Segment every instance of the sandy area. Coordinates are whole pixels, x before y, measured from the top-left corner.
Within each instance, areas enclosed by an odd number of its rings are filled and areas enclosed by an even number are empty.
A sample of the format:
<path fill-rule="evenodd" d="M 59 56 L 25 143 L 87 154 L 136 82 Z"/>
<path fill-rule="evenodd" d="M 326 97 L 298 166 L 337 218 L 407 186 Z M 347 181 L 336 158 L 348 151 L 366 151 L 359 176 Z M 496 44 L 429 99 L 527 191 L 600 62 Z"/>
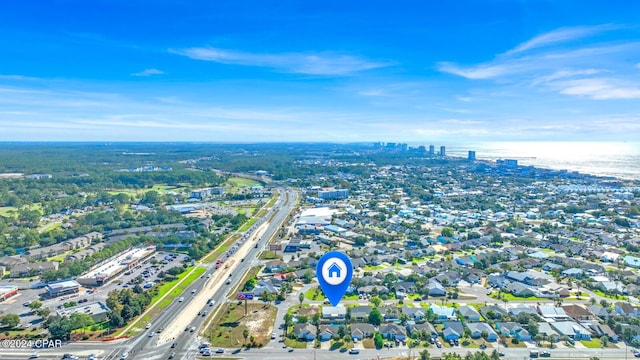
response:
<path fill-rule="evenodd" d="M 264 223 L 258 227 L 251 237 L 250 241 L 246 241 L 226 262 L 229 267 L 224 267 L 214 272 L 211 278 L 206 281 L 203 289 L 197 292 L 195 296 L 188 294 L 183 294 L 186 301 L 182 310 L 170 325 L 164 329 L 158 340 L 158 345 L 167 342 L 179 336 L 184 329 L 191 324 L 199 311 L 204 308 L 207 302 L 220 287 L 224 285 L 229 273 L 233 272 L 242 258 L 246 258 L 248 251 L 255 245 L 253 240 L 258 239 L 265 232 L 268 227 L 268 223 Z M 236 274 L 235 281 L 240 279 L 240 274 Z M 221 304 L 214 304 L 218 306 Z"/>

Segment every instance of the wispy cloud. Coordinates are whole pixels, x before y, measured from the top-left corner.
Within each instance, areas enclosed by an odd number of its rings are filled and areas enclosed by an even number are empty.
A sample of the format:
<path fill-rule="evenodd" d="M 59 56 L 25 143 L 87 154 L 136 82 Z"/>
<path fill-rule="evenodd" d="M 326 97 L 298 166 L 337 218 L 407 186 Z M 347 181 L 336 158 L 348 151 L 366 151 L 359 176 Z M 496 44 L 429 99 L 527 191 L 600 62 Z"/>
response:
<path fill-rule="evenodd" d="M 11 74 L 0 74 L 0 80 L 39 80 L 39 78 L 21 75 Z"/>
<path fill-rule="evenodd" d="M 561 28 L 535 37 L 502 54 L 497 54 L 494 59 L 488 62 L 470 65 L 461 65 L 449 62 L 438 62 L 438 69 L 442 72 L 448 73 L 472 80 L 494 80 L 499 85 L 519 84 L 521 89 L 526 87 L 546 91 L 553 91 L 564 95 L 577 96 L 598 100 L 621 99 L 634 99 L 638 97 L 637 86 L 626 79 L 638 76 L 630 73 L 630 68 L 626 59 L 640 51 L 640 44 L 637 40 L 638 32 L 630 33 L 637 38 L 627 37 L 627 41 L 603 41 L 595 43 L 592 38 L 587 41 L 576 42 L 607 31 L 618 31 L 626 28 L 615 25 L 598 25 L 600 26 Z M 561 44 L 561 48 L 551 46 Z"/>
<path fill-rule="evenodd" d="M 563 94 L 587 97 L 598 100 L 619 99 L 640 99 L 640 87 L 629 84 L 625 84 L 616 79 L 596 78 L 594 79 L 578 79 L 555 82 L 553 85 L 559 88 L 559 92 Z"/>
<path fill-rule="evenodd" d="M 586 26 L 563 28 L 557 29 L 535 37 L 525 42 L 506 52 L 506 54 L 514 54 L 526 51 L 551 45 L 575 40 L 597 34 L 602 32 L 619 29 L 620 26 L 605 24 L 606 25 L 590 26 Z"/>
<path fill-rule="evenodd" d="M 132 73 L 131 76 L 144 77 L 146 77 L 154 75 L 162 75 L 166 74 L 165 72 L 154 68 L 149 68 L 140 72 Z"/>
<path fill-rule="evenodd" d="M 252 53 L 207 47 L 203 48 L 196 47 L 179 50 L 170 50 L 170 52 L 198 60 L 210 61 L 219 63 L 248 66 L 266 67 L 285 72 L 315 75 L 349 75 L 358 72 L 389 66 L 391 63 L 372 61 L 349 55 L 341 55 L 326 53 L 298 53 L 264 54 Z"/>
<path fill-rule="evenodd" d="M 449 73 L 470 79 L 489 79 L 508 74 L 514 71 L 514 67 L 513 64 L 509 65 L 483 65 L 467 67 L 457 65 L 450 62 L 440 62 L 438 65 L 438 69 L 443 72 Z"/>

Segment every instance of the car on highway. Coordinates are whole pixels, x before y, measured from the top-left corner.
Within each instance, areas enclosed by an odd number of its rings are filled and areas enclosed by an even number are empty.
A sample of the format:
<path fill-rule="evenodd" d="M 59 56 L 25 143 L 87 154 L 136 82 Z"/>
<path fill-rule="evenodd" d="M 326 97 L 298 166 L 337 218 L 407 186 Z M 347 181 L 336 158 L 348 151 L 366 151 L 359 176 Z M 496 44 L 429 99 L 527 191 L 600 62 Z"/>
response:
<path fill-rule="evenodd" d="M 351 354 L 359 354 L 359 349 L 351 348 L 353 349 L 350 349 L 348 353 Z"/>
<path fill-rule="evenodd" d="M 177 346 L 177 342 L 173 342 L 171 346 L 171 348 L 176 348 Z"/>
<path fill-rule="evenodd" d="M 551 354 L 547 351 L 542 351 L 540 354 L 541 357 L 551 357 Z"/>
<path fill-rule="evenodd" d="M 193 333 L 194 331 L 195 333 L 196 328 L 192 326 L 189 330 L 189 331 Z"/>
<path fill-rule="evenodd" d="M 87 358 L 87 360 L 97 360 L 97 356 L 94 354 L 90 354 Z"/>
<path fill-rule="evenodd" d="M 28 358 L 30 359 L 34 359 L 39 358 L 39 354 L 35 353 L 34 353 Z"/>
<path fill-rule="evenodd" d="M 224 349 L 220 348 L 219 348 L 217 349 L 216 349 L 215 353 L 221 354 L 219 353 L 224 353 Z"/>
<path fill-rule="evenodd" d="M 184 300 L 183 296 L 182 298 L 181 296 L 178 300 L 179 302 L 183 302 Z"/>
<path fill-rule="evenodd" d="M 121 360 L 127 359 L 129 355 L 129 353 L 127 352 L 123 352 L 125 353 L 121 354 L 120 359 Z"/>
<path fill-rule="evenodd" d="M 174 358 L 176 354 L 175 352 L 171 352 L 168 357 L 168 359 L 172 359 Z"/>
<path fill-rule="evenodd" d="M 62 358 L 60 359 L 67 360 L 77 360 L 80 359 L 76 356 L 71 354 L 64 354 Z"/>

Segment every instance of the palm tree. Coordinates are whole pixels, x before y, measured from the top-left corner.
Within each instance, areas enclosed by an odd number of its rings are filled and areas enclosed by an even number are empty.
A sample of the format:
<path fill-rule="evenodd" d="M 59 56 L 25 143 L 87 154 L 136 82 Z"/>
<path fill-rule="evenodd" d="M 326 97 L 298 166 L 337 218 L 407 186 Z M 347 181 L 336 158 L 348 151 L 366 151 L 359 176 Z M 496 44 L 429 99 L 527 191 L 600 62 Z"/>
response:
<path fill-rule="evenodd" d="M 249 336 L 249 331 L 248 329 L 244 329 L 242 332 L 242 333 L 244 340 L 244 344 L 246 344 L 247 339 Z"/>

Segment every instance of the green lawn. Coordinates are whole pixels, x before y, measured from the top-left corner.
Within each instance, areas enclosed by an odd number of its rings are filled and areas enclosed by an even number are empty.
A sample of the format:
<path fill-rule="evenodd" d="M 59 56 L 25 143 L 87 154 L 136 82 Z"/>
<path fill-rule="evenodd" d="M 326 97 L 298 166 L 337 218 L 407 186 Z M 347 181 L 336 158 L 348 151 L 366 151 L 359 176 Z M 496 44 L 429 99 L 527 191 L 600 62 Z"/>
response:
<path fill-rule="evenodd" d="M 379 265 L 375 266 L 366 266 L 364 267 L 364 271 L 369 271 L 380 270 L 384 268 L 382 265 Z"/>
<path fill-rule="evenodd" d="M 323 301 L 326 299 L 325 298 L 321 290 L 319 290 L 316 294 L 316 290 L 314 289 L 309 289 L 305 294 L 305 299 L 312 301 Z"/>
<path fill-rule="evenodd" d="M 244 232 L 248 230 L 257 220 L 257 218 L 251 218 L 243 224 L 238 230 L 240 232 Z"/>
<path fill-rule="evenodd" d="M 614 295 L 606 294 L 600 290 L 593 290 L 594 293 L 602 297 L 615 300 L 628 300 L 628 297 L 620 295 Z"/>
<path fill-rule="evenodd" d="M 593 339 L 589 340 L 580 340 L 580 344 L 581 342 L 585 347 L 590 348 L 601 348 L 601 344 L 602 345 L 599 339 Z"/>
<path fill-rule="evenodd" d="M 530 301 L 547 300 L 546 298 L 542 298 L 533 296 L 529 297 L 519 297 L 509 293 L 502 292 L 502 298 L 507 300 L 510 301 Z M 495 292 L 489 295 L 492 298 L 497 299 L 498 293 L 499 292 Z"/>
<path fill-rule="evenodd" d="M 294 348 L 304 349 L 307 347 L 307 343 L 302 341 L 294 340 L 287 338 L 284 340 L 284 344 L 289 347 Z"/>
<path fill-rule="evenodd" d="M 249 179 L 237 177 L 232 177 L 227 180 L 227 182 L 231 185 L 237 187 L 251 187 L 257 185 L 261 185 L 259 182 Z"/>

